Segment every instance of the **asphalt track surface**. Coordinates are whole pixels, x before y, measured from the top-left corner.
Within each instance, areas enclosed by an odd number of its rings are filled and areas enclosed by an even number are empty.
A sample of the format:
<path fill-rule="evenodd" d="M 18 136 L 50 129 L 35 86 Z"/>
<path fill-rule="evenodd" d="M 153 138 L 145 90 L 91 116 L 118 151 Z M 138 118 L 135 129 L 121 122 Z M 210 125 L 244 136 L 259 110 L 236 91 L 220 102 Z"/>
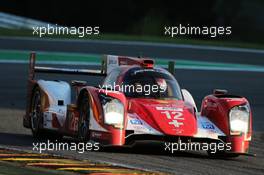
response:
<path fill-rule="evenodd" d="M 255 132 L 251 146 L 251 152 L 257 154 L 257 157 L 247 157 L 243 156 L 236 159 L 227 160 L 219 159 L 210 159 L 204 153 L 182 152 L 171 154 L 163 151 L 165 147 L 152 143 L 147 146 L 142 144 L 133 149 L 121 149 L 108 150 L 101 152 L 87 152 L 83 154 L 79 154 L 71 151 L 65 152 L 57 152 L 55 153 L 79 158 L 113 163 L 152 170 L 177 174 L 264 174 L 264 136 L 263 132 L 264 128 L 263 110 L 264 102 L 264 94 L 263 90 L 264 84 L 264 78 L 263 73 L 251 72 L 212 71 L 186 70 L 176 70 L 176 76 L 182 88 L 187 88 L 193 95 L 199 107 L 202 98 L 206 95 L 211 93 L 214 88 L 221 88 L 228 89 L 232 93 L 245 96 L 249 99 L 254 114 L 253 125 Z M 0 145 L 14 147 L 21 149 L 32 149 L 32 144 L 33 140 L 29 131 L 22 128 L 21 119 L 25 105 L 27 68 L 26 64 L 0 64 L 0 70 L 1 74 L 0 79 L 1 84 L 0 89 L 0 106 L 1 110 L 0 139 Z M 42 75 L 46 79 L 60 79 L 64 80 L 81 79 L 86 80 L 93 85 L 100 83 L 100 79 L 81 76 L 71 76 L 63 77 L 59 75 L 52 76 Z M 21 46 L 20 44 L 20 48 L 8 48 L 14 49 L 37 50 L 34 44 Z M 262 65 L 264 60 L 259 60 L 263 54 L 257 53 L 258 56 L 252 58 L 252 65 L 260 61 Z M 122 54 L 122 48 L 120 45 L 119 52 L 114 54 Z M 236 58 L 240 59 L 240 55 L 245 54 L 238 52 Z M 110 53 L 105 45 L 106 50 L 102 50 L 103 53 Z M 72 48 L 78 49 L 78 45 L 72 45 Z M 0 49 L 4 44 L 0 39 Z M 168 55 L 170 59 L 174 55 Z M 161 55 L 163 57 L 167 57 L 165 54 Z M 194 52 L 189 47 L 190 52 Z M 240 61 L 244 63 L 242 57 Z M 226 54 L 224 50 L 222 55 Z M 62 48 L 64 46 L 56 46 Z M 155 53 L 150 52 L 150 55 Z"/>
<path fill-rule="evenodd" d="M 184 45 L 148 43 L 138 42 L 121 42 L 117 41 L 81 40 L 67 40 L 63 39 L 59 40 L 57 39 L 33 38 L 16 38 L 12 39 L 4 37 L 0 37 L 0 49 L 26 50 L 33 51 L 73 52 L 82 53 L 105 54 L 121 55 L 138 56 L 143 56 L 157 58 L 168 58 L 175 59 L 173 58 L 190 60 L 207 61 L 219 62 L 234 63 L 247 64 L 258 65 L 264 65 L 264 61 L 263 57 L 264 53 L 264 50 L 241 49 L 233 48 L 228 49 L 219 47 L 211 47 Z"/>

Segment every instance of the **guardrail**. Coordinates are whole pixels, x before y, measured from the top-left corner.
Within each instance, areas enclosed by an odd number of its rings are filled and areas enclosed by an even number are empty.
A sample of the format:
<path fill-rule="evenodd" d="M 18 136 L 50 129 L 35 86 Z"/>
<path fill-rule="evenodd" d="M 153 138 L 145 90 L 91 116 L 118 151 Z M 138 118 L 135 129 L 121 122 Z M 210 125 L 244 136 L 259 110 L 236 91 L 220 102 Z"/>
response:
<path fill-rule="evenodd" d="M 52 26 L 54 25 L 54 26 L 56 25 L 45 22 L 28 18 L 15 15 L 6 13 L 0 12 L 0 26 L 1 28 L 16 29 L 32 29 L 32 27 L 39 26 L 47 26 L 48 24 Z"/>

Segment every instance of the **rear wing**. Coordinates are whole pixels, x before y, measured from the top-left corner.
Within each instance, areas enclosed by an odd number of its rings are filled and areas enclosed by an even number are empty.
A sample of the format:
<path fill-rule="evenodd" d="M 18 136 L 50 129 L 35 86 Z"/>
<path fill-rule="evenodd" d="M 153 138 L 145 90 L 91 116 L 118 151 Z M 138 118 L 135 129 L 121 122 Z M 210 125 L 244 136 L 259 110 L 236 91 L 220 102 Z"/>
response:
<path fill-rule="evenodd" d="M 48 67 L 36 66 L 36 52 L 35 54 L 34 52 L 30 54 L 29 65 L 29 77 L 30 79 L 34 79 L 35 75 L 35 73 L 47 73 L 64 74 L 73 74 L 82 75 L 99 76 L 106 76 L 105 71 L 101 69 L 101 70 L 83 69 L 76 69 L 64 68 Z"/>
<path fill-rule="evenodd" d="M 64 68 L 48 67 L 36 66 L 36 53 L 32 52 L 30 55 L 29 66 L 29 77 L 32 81 L 35 77 L 35 73 L 45 73 L 66 74 L 75 74 L 79 75 L 100 76 L 105 76 L 111 72 L 111 71 L 117 67 L 124 65 L 133 66 L 131 65 L 136 65 L 141 66 L 145 68 L 150 68 L 150 69 L 154 67 L 154 60 L 149 58 L 140 58 L 123 56 L 107 55 L 103 55 L 101 65 L 101 69 L 99 70 L 87 69 L 78 69 Z M 168 69 L 174 76 L 174 71 L 175 63 L 174 61 L 170 61 L 168 65 Z"/>

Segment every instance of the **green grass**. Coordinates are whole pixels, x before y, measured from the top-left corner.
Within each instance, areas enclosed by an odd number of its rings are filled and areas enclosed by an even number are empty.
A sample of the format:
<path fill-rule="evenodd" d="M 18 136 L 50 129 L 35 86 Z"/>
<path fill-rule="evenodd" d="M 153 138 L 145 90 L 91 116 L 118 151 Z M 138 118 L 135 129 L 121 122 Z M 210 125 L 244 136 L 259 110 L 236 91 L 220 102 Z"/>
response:
<path fill-rule="evenodd" d="M 221 41 L 213 39 L 209 40 L 199 40 L 180 37 L 178 38 L 171 38 L 167 36 L 158 36 L 160 37 L 154 36 L 131 35 L 115 34 L 105 34 L 103 33 L 99 35 L 84 36 L 86 37 L 80 38 L 75 35 L 76 36 L 70 35 L 46 35 L 41 38 L 54 38 L 75 39 L 81 39 L 86 40 L 84 39 L 97 40 L 105 40 L 126 41 L 142 41 L 146 42 L 167 43 L 184 44 L 199 45 L 219 46 L 226 47 L 232 47 L 245 48 L 264 49 L 264 45 L 259 43 L 247 43 L 241 42 L 225 41 Z M 33 35 L 33 30 L 22 30 L 6 29 L 0 28 L 0 36 L 7 36 L 12 37 L 16 36 L 23 37 L 34 37 L 38 38 L 38 36 L 37 35 Z"/>

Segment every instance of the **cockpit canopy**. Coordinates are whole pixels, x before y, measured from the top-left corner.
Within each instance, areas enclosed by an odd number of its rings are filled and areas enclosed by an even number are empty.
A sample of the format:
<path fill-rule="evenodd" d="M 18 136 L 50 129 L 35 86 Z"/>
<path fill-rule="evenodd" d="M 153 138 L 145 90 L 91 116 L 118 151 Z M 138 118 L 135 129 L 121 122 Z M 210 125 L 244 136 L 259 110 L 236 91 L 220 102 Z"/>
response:
<path fill-rule="evenodd" d="M 167 71 L 161 68 L 154 68 L 148 69 L 140 67 L 134 67 L 125 71 L 124 75 L 121 82 L 117 83 L 118 77 L 122 73 L 122 68 L 114 70 L 109 74 L 104 83 L 105 86 L 111 86 L 117 91 L 122 91 L 127 97 L 136 98 L 146 98 L 165 99 L 169 99 L 182 100 L 182 96 L 180 88 L 176 79 Z"/>

